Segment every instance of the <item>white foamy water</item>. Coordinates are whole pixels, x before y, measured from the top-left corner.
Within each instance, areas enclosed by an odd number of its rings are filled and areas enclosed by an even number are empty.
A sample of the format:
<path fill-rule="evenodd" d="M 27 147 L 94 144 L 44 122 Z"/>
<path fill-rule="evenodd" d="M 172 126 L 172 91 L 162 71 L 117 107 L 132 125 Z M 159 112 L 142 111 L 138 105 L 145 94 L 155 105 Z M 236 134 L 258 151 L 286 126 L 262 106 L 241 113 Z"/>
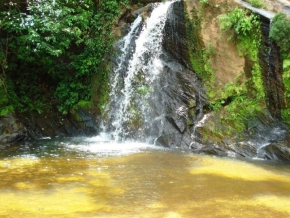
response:
<path fill-rule="evenodd" d="M 146 113 L 148 106 L 144 105 L 144 102 L 140 103 L 141 99 L 134 100 L 138 87 L 134 86 L 137 74 L 143 81 L 143 87 L 151 87 L 146 90 L 150 93 L 154 91 L 152 84 L 156 79 L 158 75 L 163 69 L 163 65 L 160 56 L 162 51 L 163 30 L 166 22 L 168 7 L 177 0 L 160 3 L 155 3 L 154 8 L 150 16 L 143 23 L 141 16 L 138 16 L 132 25 L 128 34 L 120 41 L 120 54 L 117 58 L 117 64 L 114 70 L 114 76 L 111 88 L 111 107 L 110 116 L 112 117 L 113 135 L 115 140 L 119 141 L 123 139 L 123 137 L 129 134 L 124 128 L 125 125 L 137 116 L 141 116 L 145 124 L 147 118 Z M 150 97 L 150 94 L 143 94 L 145 99 Z M 142 26 L 141 32 L 137 31 Z M 135 40 L 133 44 L 131 40 Z M 129 60 L 126 58 L 131 57 Z"/>
<path fill-rule="evenodd" d="M 86 152 L 93 153 L 101 155 L 121 155 L 142 152 L 142 151 L 155 150 L 163 150 L 167 148 L 165 148 L 156 146 L 151 144 L 135 142 L 128 141 L 124 142 L 121 143 L 111 139 L 110 135 L 109 135 L 105 133 L 101 133 L 100 135 L 88 138 L 81 138 L 75 142 L 73 141 L 66 143 L 62 144 L 70 150 L 74 150 Z"/>

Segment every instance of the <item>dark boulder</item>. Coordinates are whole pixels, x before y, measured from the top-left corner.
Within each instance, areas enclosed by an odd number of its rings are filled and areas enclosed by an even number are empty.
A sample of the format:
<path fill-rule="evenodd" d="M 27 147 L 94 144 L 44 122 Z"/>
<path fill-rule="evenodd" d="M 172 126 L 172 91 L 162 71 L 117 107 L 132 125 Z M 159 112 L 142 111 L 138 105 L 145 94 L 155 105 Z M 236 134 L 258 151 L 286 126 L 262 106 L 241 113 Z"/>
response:
<path fill-rule="evenodd" d="M 289 146 L 289 144 L 286 144 L 282 142 L 280 143 L 276 143 L 270 144 L 262 148 L 260 152 L 261 156 L 261 158 L 269 159 L 270 160 L 290 161 L 290 148 L 286 146 Z"/>

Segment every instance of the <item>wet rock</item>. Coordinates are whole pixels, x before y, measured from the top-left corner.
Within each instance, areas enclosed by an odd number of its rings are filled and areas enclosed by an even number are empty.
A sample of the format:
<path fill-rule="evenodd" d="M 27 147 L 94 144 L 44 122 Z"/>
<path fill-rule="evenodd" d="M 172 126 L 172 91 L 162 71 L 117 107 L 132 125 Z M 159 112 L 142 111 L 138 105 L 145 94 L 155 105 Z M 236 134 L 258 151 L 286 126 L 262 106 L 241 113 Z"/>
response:
<path fill-rule="evenodd" d="M 164 32 L 164 37 L 163 46 L 166 51 L 176 60 L 181 64 L 182 64 L 187 67 L 190 66 L 190 59 L 188 49 L 188 41 L 186 33 L 186 23 L 185 19 L 184 6 L 182 1 L 178 2 L 175 2 L 170 8 L 168 12 L 168 18 L 165 25 Z"/>
<path fill-rule="evenodd" d="M 78 109 L 74 117 L 70 114 L 63 116 L 54 116 L 53 114 L 47 115 L 38 114 L 38 113 L 27 115 L 24 118 L 20 117 L 16 118 L 16 116 L 12 114 L 0 118 L 0 145 L 6 146 L 15 144 L 16 145 L 21 145 L 21 144 L 45 137 L 55 137 L 59 136 L 63 137 L 82 136 L 91 136 L 99 134 L 99 125 L 96 119 L 92 114 L 87 111 L 83 109 Z"/>
<path fill-rule="evenodd" d="M 172 144 L 179 147 L 189 147 L 192 141 L 193 128 L 190 124 L 194 123 L 198 115 L 198 109 L 205 101 L 205 95 L 202 91 L 202 87 L 199 79 L 194 72 L 181 65 L 177 62 L 168 54 L 165 62 L 167 65 L 161 74 L 160 78 L 157 82 L 158 86 L 156 88 L 150 103 L 153 110 L 152 117 L 158 117 L 152 124 L 151 130 L 149 133 L 150 136 L 154 136 L 160 140 L 162 139 L 162 143 L 169 147 Z M 189 108 L 193 101 L 196 106 L 193 110 L 193 115 Z"/>
<path fill-rule="evenodd" d="M 154 6 L 153 4 L 149 4 L 145 6 L 136 10 L 131 13 L 131 17 L 135 20 L 137 17 L 138 16 L 142 14 L 143 13 L 151 13 L 154 7 Z"/>
<path fill-rule="evenodd" d="M 205 133 L 209 139 L 204 139 L 201 134 L 200 139 L 205 146 L 197 150 L 196 152 L 201 152 L 205 149 L 208 151 L 213 151 L 217 148 L 227 154 L 227 156 L 239 157 L 252 158 L 260 158 L 272 160 L 276 160 L 289 161 L 290 159 L 289 146 L 290 148 L 289 138 L 290 130 L 288 126 L 277 120 L 272 117 L 269 113 L 261 114 L 258 117 L 243 121 L 247 123 L 247 127 L 245 131 L 241 134 L 228 136 L 224 135 L 219 139 L 213 134 L 214 128 L 210 129 L 207 125 L 211 122 L 211 126 L 214 125 L 218 126 L 217 122 L 213 114 L 206 122 L 206 124 L 198 129 L 201 133 Z M 215 141 L 215 146 L 213 148 L 211 140 Z"/>
<path fill-rule="evenodd" d="M 30 140 L 30 139 L 25 128 L 16 118 L 12 113 L 10 113 L 5 116 L 2 116 L 0 119 L 0 145 L 2 145 L 2 146 L 14 143 L 21 142 L 26 140 Z"/>
<path fill-rule="evenodd" d="M 87 111 L 87 110 L 79 108 L 74 113 L 70 113 L 61 119 L 61 121 L 57 123 L 57 128 L 50 129 L 54 131 L 52 137 L 58 136 L 62 137 L 87 136 L 93 136 L 98 134 L 100 130 L 98 121 L 96 120 L 95 116 Z"/>
<path fill-rule="evenodd" d="M 192 69 L 189 68 L 189 56 L 186 32 L 186 25 L 183 2 L 175 2 L 170 7 L 168 13 L 167 18 L 163 32 L 164 37 L 163 42 L 163 49 L 164 49 L 162 58 L 165 66 L 159 77 L 158 84 L 153 95 L 151 102 L 155 117 L 159 117 L 159 119 L 155 119 L 152 125 L 149 135 L 157 137 L 156 143 L 159 143 L 169 147 L 174 146 L 189 148 L 193 140 L 194 135 L 194 131 L 193 127 L 196 120 L 200 119 L 201 109 L 205 103 L 206 97 L 200 78 L 195 73 Z"/>
<path fill-rule="evenodd" d="M 273 143 L 275 144 L 270 144 L 262 148 L 260 152 L 262 154 L 261 157 L 262 158 L 268 159 L 271 160 L 290 161 L 290 148 L 285 146 L 285 144 L 281 143 Z"/>
<path fill-rule="evenodd" d="M 285 88 L 284 88 L 282 76 L 283 69 L 282 64 L 283 63 L 279 48 L 275 42 L 273 42 L 269 39 L 270 21 L 268 18 L 261 16 L 261 21 L 262 43 L 262 48 L 259 54 L 260 58 L 259 58 L 262 71 L 262 75 L 263 79 L 266 98 L 267 107 L 273 117 L 277 119 L 281 119 L 281 109 L 285 109 L 284 94 Z"/>
<path fill-rule="evenodd" d="M 98 134 L 100 130 L 99 123 L 97 122 L 95 117 L 87 111 L 83 109 L 78 109 L 77 112 L 81 119 L 78 124 L 83 130 L 84 134 L 84 135 L 88 136 L 92 136 Z"/>

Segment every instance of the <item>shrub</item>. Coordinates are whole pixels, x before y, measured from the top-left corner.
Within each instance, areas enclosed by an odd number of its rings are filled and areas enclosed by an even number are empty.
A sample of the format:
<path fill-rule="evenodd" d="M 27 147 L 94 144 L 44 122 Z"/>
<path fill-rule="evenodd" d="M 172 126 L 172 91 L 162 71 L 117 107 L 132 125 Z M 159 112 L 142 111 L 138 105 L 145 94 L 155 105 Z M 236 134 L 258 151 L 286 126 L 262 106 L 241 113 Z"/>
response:
<path fill-rule="evenodd" d="M 260 0 L 250 0 L 249 3 L 255 7 L 260 8 L 264 5 L 263 4 Z"/>
<path fill-rule="evenodd" d="M 237 8 L 236 8 L 230 12 L 229 13 L 218 16 L 218 19 L 220 23 L 220 28 L 225 31 L 230 30 L 228 29 L 233 29 L 237 35 L 241 35 L 245 36 L 250 35 L 252 31 L 256 32 L 255 31 L 259 24 L 257 17 L 253 14 L 250 14 L 248 17 L 244 10 Z"/>
<path fill-rule="evenodd" d="M 286 54 L 290 52 L 290 20 L 287 19 L 285 14 L 281 13 L 279 13 L 274 17 L 270 30 L 270 35 L 269 35 L 272 40 L 276 41 L 281 50 L 281 52 Z"/>
<path fill-rule="evenodd" d="M 1 82 L 8 79 L 14 84 L 14 90 L 7 91 L 7 97 L 12 103 L 11 96 L 15 91 L 15 97 L 13 103 L 17 111 L 41 110 L 39 106 L 43 107 L 42 103 L 47 104 L 44 108 L 50 105 L 56 106 L 62 113 L 66 113 L 78 102 L 82 100 L 88 100 L 92 97 L 90 91 L 93 75 L 100 73 L 100 64 L 109 52 L 113 42 L 112 28 L 123 9 L 128 7 L 130 0 L 108 0 L 104 1 L 82 0 L 74 0 L 58 1 L 52 0 L 40 1 L 36 0 L 22 1 L 21 6 L 15 1 L 5 0 L 3 8 L 0 12 L 0 67 L 5 70 L 5 75 L 1 70 L 0 74 L 0 88 L 5 87 Z M 100 83 L 108 82 L 103 80 Z M 8 57 L 4 56 L 8 53 Z"/>

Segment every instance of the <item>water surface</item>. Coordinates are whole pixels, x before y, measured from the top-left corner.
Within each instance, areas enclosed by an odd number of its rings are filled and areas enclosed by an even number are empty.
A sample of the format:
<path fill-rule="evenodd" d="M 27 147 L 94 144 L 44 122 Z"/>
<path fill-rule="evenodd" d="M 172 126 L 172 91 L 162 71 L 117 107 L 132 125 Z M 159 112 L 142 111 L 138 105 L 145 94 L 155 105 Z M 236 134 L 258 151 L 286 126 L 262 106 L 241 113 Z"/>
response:
<path fill-rule="evenodd" d="M 280 217 L 290 217 L 290 165 L 263 161 L 238 160 L 193 154 L 188 151 L 176 149 L 168 149 L 145 144 L 131 143 L 117 144 L 109 142 L 101 142 L 100 138 L 96 137 L 89 139 L 64 139 L 60 141 L 48 140 L 42 140 L 31 146 L 13 147 L 7 150 L 1 150 L 0 165 L 0 217 L 202 217 Z"/>

